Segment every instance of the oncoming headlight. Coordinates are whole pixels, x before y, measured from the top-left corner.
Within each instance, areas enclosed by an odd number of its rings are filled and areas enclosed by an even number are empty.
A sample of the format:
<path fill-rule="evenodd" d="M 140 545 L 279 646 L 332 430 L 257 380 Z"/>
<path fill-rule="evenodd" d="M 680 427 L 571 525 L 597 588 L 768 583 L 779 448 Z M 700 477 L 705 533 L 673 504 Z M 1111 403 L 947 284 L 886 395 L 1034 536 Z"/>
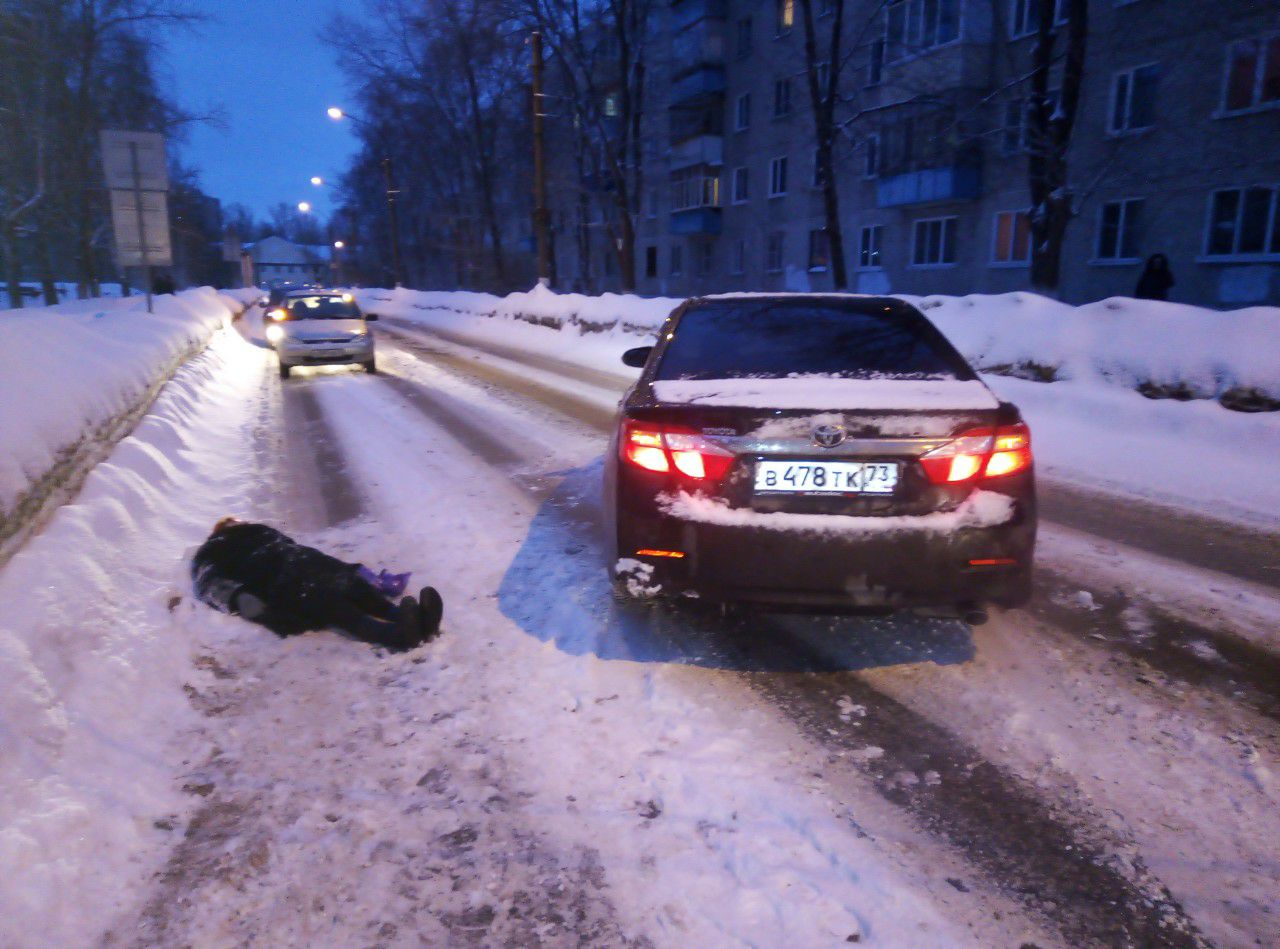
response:
<path fill-rule="evenodd" d="M 284 338 L 285 332 L 284 327 L 274 324 L 266 327 L 265 334 L 268 341 L 272 343 L 277 343 Z"/>

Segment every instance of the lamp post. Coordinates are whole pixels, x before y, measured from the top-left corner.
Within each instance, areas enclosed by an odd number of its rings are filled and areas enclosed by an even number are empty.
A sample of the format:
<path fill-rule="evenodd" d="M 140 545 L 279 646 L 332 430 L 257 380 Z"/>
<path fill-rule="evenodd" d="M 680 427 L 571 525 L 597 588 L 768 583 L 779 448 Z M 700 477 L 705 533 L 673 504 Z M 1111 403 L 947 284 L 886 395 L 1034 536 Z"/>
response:
<path fill-rule="evenodd" d="M 333 252 L 332 256 L 335 275 L 335 282 L 340 285 L 344 283 L 341 258 L 341 253 L 345 246 L 344 240 L 335 240 L 332 244 Z"/>
<path fill-rule="evenodd" d="M 400 192 L 395 185 L 391 157 L 384 156 L 381 161 L 385 182 L 390 239 L 393 261 L 393 276 L 396 288 L 402 286 L 404 273 L 400 248 L 397 199 Z M 326 114 L 335 121 L 347 119 L 362 127 L 372 130 L 371 124 L 337 107 L 329 107 Z"/>

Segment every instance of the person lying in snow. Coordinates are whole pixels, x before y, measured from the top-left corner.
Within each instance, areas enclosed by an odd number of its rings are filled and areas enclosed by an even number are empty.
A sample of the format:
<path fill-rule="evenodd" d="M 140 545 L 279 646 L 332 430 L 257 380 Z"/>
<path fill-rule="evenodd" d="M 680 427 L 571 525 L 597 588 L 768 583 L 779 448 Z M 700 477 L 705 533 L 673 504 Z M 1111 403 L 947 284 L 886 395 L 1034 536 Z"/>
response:
<path fill-rule="evenodd" d="M 362 565 L 346 563 L 313 548 L 302 545 L 272 527 L 227 517 L 219 521 L 192 559 L 191 573 L 196 597 L 220 611 L 231 613 L 265 626 L 282 637 L 333 626 L 363 641 L 397 650 L 408 650 L 437 636 L 444 608 L 437 590 L 424 586 L 417 600 L 409 595 L 396 604 L 390 599 L 402 593 L 410 574 L 374 574 Z"/>

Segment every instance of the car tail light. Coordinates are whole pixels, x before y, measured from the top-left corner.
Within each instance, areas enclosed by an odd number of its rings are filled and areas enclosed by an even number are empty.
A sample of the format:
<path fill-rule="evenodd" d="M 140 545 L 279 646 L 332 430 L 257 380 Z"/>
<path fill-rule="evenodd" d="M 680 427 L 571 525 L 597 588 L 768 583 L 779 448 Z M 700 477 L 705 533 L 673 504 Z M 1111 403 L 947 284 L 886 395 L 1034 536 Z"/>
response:
<path fill-rule="evenodd" d="M 1024 423 L 994 429 L 976 429 L 964 432 L 953 440 L 921 457 L 921 464 L 931 482 L 942 484 L 968 482 L 980 475 L 986 478 L 1006 476 L 1025 470 L 1031 466 L 1030 431 Z"/>
<path fill-rule="evenodd" d="M 627 420 L 624 424 L 621 446 L 622 457 L 637 467 L 657 473 L 667 473 L 674 470 L 684 477 L 699 481 L 720 481 L 727 473 L 735 457 L 733 453 L 698 433 L 685 429 Z"/>

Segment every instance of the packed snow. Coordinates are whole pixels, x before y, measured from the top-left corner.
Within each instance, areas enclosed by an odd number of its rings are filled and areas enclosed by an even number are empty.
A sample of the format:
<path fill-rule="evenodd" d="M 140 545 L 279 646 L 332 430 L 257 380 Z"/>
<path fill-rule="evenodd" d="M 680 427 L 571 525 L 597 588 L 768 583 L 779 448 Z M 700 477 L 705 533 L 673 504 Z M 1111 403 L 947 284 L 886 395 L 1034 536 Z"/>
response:
<path fill-rule="evenodd" d="M 822 376 L 798 375 L 785 378 L 740 378 L 721 380 L 659 380 L 654 383 L 654 392 L 659 400 L 670 403 L 715 406 L 828 410 L 855 407 L 869 411 L 991 410 L 999 404 L 985 385 L 977 381 L 939 380 L 852 379 Z"/>
<path fill-rule="evenodd" d="M 52 307 L 0 311 L 0 454 L 0 539 L 12 532 L 16 506 L 56 465 L 85 444 L 104 435 L 103 429 L 138 406 L 151 389 L 198 349 L 217 328 L 228 323 L 258 291 L 219 291 L 203 288 L 155 298 L 154 313 L 147 314 L 143 297 L 79 300 Z"/>
<path fill-rule="evenodd" d="M 1150 399 L 1133 390 L 1138 379 L 1172 386 L 1181 381 L 1204 396 L 1246 386 L 1280 398 L 1280 309 L 1263 307 L 1221 312 L 1162 302 L 1116 298 L 1076 308 L 1024 292 L 996 296 L 930 297 L 917 300 L 928 315 L 978 368 L 1001 367 L 1002 373 L 985 373 L 982 380 L 1001 398 L 1017 404 L 1030 424 L 1039 475 L 1172 504 L 1257 526 L 1280 527 L 1280 480 L 1274 477 L 1275 458 L 1280 457 L 1280 412 L 1243 413 L 1229 410 L 1211 399 Z M 482 347 L 509 347 L 614 374 L 620 392 L 638 373 L 619 362 L 624 350 L 646 344 L 680 300 L 609 295 L 590 297 L 539 289 L 502 297 L 483 294 L 370 289 L 358 291 L 361 307 Z M 1053 366 L 1053 383 L 1002 374 L 1007 366 L 1034 375 L 1034 366 Z"/>

